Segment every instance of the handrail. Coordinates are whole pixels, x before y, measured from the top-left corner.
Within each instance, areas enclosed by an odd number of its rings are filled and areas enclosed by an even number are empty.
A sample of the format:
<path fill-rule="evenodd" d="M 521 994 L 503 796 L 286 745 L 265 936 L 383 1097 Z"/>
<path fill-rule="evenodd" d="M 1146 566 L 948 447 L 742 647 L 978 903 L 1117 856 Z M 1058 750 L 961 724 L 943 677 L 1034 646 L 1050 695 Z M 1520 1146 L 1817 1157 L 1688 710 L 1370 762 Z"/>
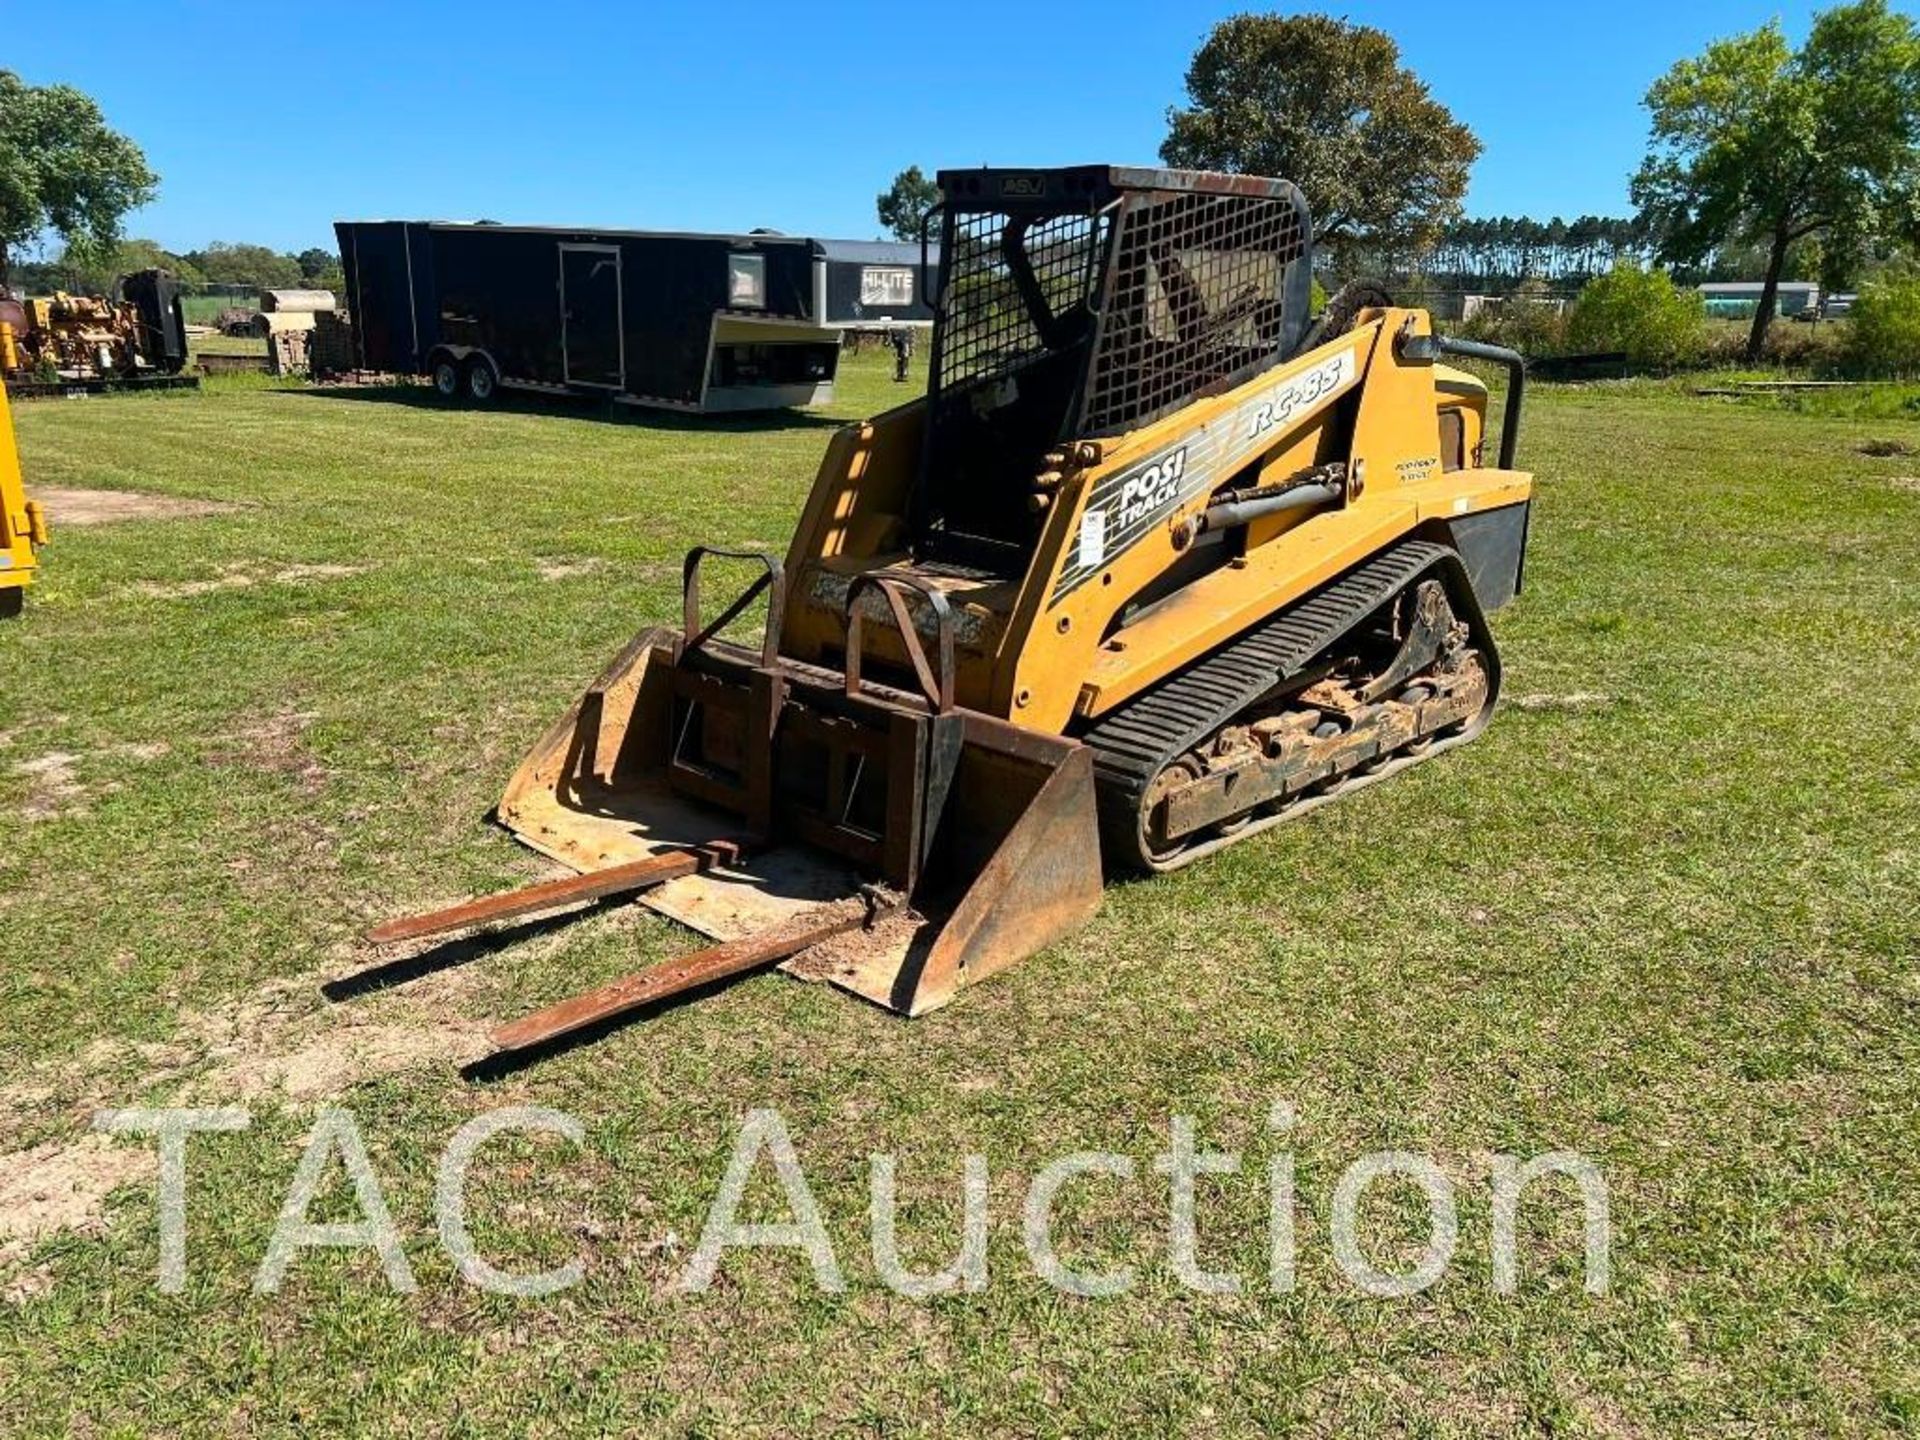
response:
<path fill-rule="evenodd" d="M 845 665 L 846 695 L 857 698 L 861 692 L 863 614 L 856 603 L 866 588 L 878 589 L 884 598 L 923 693 L 933 711 L 942 715 L 953 708 L 955 663 L 952 612 L 946 594 L 923 578 L 897 571 L 867 571 L 855 577 L 848 588 L 846 604 L 847 632 Z M 911 589 L 927 601 L 935 617 L 939 667 L 937 675 L 929 662 L 922 639 L 906 606 L 902 591 Z"/>
<path fill-rule="evenodd" d="M 684 653 L 697 650 L 745 610 L 765 590 L 769 595 L 767 621 L 761 649 L 761 667 L 773 666 L 783 626 L 785 591 L 783 564 L 768 552 L 697 546 L 689 551 L 683 563 L 683 597 Z M 701 627 L 699 579 L 700 563 L 710 555 L 728 559 L 759 561 L 766 571 L 724 609 L 712 625 Z"/>
<path fill-rule="evenodd" d="M 1403 335 L 1395 342 L 1399 358 L 1416 363 L 1430 363 L 1442 354 L 1480 360 L 1505 366 L 1509 378 L 1502 429 L 1499 468 L 1513 470 L 1526 382 L 1526 360 L 1520 353 L 1509 348 L 1476 341 L 1433 335 Z"/>

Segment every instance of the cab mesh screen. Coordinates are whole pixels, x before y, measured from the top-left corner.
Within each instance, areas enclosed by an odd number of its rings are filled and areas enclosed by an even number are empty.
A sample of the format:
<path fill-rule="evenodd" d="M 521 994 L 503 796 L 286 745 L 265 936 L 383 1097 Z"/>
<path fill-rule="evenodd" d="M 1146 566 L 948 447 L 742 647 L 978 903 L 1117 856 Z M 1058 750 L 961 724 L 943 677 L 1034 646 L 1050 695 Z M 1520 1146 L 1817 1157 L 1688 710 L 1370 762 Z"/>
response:
<path fill-rule="evenodd" d="M 1286 266 L 1306 254 L 1308 240 L 1297 205 L 1280 198 L 1199 193 L 1142 192 L 1131 195 L 1122 210 L 1113 279 L 1089 380 L 1080 433 L 1093 435 L 1123 431 L 1155 419 L 1205 390 L 1239 378 L 1273 359 L 1284 335 L 1282 293 Z"/>
<path fill-rule="evenodd" d="M 1090 297 L 1109 220 L 1105 215 L 1071 214 L 1028 220 L 997 212 L 973 212 L 954 215 L 950 242 L 953 256 L 934 365 L 936 387 L 944 390 L 1009 372 L 1052 348 L 1045 334 L 1058 320 Z M 1014 267 L 1021 261 L 1030 272 L 1037 297 L 1025 291 Z M 1038 298 L 1043 310 L 1037 315 L 1031 300 Z M 1009 260 L 1009 249 L 1017 252 L 1018 260 Z"/>

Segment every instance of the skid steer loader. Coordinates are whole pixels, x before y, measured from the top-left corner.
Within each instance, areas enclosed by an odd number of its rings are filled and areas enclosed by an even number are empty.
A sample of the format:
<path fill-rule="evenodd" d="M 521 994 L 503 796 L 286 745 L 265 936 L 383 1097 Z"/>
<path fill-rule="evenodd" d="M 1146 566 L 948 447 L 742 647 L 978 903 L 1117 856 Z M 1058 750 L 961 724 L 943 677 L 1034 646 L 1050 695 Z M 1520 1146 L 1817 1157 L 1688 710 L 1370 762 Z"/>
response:
<path fill-rule="evenodd" d="M 643 630 L 531 752 L 507 786 L 497 817 L 521 839 L 579 875 L 379 927 L 370 938 L 392 944 L 629 892 L 721 943 L 507 1025 L 495 1037 L 503 1050 L 534 1046 L 752 969 L 779 964 L 915 1016 L 1082 925 L 1099 906 L 1104 870 L 1167 871 L 1471 739 L 1489 719 L 1501 675 L 1486 617 L 1520 589 L 1532 480 L 1513 465 L 1525 369 L 1514 352 L 1436 337 L 1427 314 L 1349 288 L 1310 321 L 1311 227 L 1306 198 L 1281 179 L 1103 167 L 942 171 L 935 327 L 926 396 L 834 436 L 784 558 L 697 548 L 686 558 L 682 623 Z M 1488 389 L 1446 356 L 1491 360 L 1510 374 L 1497 464 L 1486 463 Z M 756 579 L 724 606 L 702 599 L 709 562 L 728 556 Z M 766 614 L 758 645 L 722 638 L 752 606 Z"/>

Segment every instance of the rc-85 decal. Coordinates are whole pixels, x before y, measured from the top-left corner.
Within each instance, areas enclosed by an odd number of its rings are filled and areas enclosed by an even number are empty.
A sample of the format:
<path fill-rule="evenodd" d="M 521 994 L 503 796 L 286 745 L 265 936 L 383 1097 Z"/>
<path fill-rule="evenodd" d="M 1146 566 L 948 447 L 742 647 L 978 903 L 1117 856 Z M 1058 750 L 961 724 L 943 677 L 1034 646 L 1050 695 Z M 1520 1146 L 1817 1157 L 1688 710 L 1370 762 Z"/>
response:
<path fill-rule="evenodd" d="M 1231 412 L 1139 463 L 1102 479 L 1087 500 L 1076 539 L 1052 593 L 1055 604 L 1094 576 L 1194 497 L 1211 492 L 1279 437 L 1357 381 L 1357 354 L 1351 347 L 1254 395 Z"/>

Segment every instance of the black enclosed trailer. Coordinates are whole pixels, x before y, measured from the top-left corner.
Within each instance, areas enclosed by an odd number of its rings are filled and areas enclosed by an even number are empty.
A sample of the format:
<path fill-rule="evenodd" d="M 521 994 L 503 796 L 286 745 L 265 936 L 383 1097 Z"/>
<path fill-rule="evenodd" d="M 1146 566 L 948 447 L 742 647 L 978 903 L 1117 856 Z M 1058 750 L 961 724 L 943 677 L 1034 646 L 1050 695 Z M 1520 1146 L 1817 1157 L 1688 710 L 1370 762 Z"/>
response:
<path fill-rule="evenodd" d="M 831 400 L 841 337 L 824 319 L 827 264 L 818 242 L 776 235 L 713 235 L 400 221 L 336 223 L 359 364 L 364 369 L 429 375 L 441 392 L 488 400 L 498 386 L 603 395 L 621 402 L 699 412 L 734 411 L 820 404 Z"/>

